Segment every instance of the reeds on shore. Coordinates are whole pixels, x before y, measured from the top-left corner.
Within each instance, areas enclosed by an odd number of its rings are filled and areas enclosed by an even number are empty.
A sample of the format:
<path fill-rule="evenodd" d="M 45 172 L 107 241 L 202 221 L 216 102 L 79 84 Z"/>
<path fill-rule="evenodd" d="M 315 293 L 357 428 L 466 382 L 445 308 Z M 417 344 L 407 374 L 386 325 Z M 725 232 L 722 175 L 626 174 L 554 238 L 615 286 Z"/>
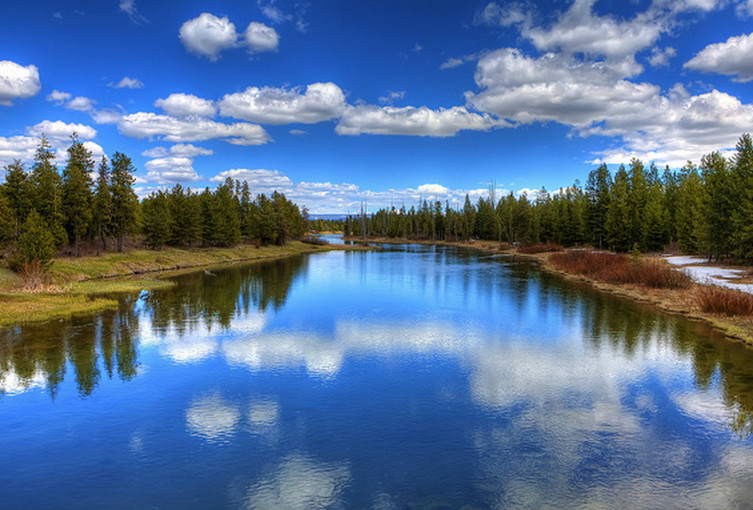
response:
<path fill-rule="evenodd" d="M 753 315 L 753 295 L 737 290 L 714 285 L 715 286 L 705 286 L 697 291 L 696 298 L 699 306 L 703 312 L 730 316 L 741 315 Z"/>

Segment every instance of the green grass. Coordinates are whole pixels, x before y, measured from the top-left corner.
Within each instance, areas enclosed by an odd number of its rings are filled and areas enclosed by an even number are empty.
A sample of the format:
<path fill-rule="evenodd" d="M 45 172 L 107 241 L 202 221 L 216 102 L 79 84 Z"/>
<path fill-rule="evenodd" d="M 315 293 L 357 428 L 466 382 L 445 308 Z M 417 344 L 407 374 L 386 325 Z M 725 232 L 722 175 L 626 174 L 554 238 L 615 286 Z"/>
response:
<path fill-rule="evenodd" d="M 306 253 L 322 252 L 334 249 L 351 249 L 351 247 L 310 245 L 295 241 L 282 246 L 257 247 L 252 245 L 243 245 L 230 248 L 167 248 L 161 251 L 143 250 L 133 250 L 123 254 L 111 253 L 98 256 L 56 258 L 47 275 L 46 289 L 51 292 L 24 292 L 20 290 L 23 282 L 19 276 L 6 268 L 0 268 L 0 328 L 24 322 L 49 320 L 67 317 L 75 314 L 92 313 L 118 304 L 115 300 L 92 296 L 97 295 L 136 292 L 168 288 L 175 283 L 150 276 L 133 276 L 160 271 L 164 275 L 198 268 L 238 262 L 271 259 Z"/>
<path fill-rule="evenodd" d="M 50 294 L 20 294 L 0 293 L 0 328 L 26 322 L 43 321 L 69 317 L 75 314 L 92 313 L 106 309 L 117 305 L 116 300 L 100 298 L 92 299 L 82 295 Z"/>

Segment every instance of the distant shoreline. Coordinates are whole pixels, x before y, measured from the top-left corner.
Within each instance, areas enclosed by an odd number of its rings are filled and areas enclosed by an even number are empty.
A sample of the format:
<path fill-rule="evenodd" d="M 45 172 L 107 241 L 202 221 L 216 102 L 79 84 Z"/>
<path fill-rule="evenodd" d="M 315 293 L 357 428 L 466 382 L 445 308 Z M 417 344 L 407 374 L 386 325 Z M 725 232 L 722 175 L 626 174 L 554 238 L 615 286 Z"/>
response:
<path fill-rule="evenodd" d="M 627 298 L 642 303 L 651 305 L 665 312 L 682 315 L 690 319 L 704 322 L 731 339 L 753 347 L 753 317 L 729 316 L 706 313 L 700 310 L 695 297 L 696 292 L 705 286 L 700 283 L 693 283 L 689 289 L 653 289 L 637 285 L 621 285 L 601 282 L 585 276 L 569 273 L 556 268 L 549 260 L 551 252 L 531 254 L 521 253 L 511 248 L 501 248 L 499 242 L 485 241 L 462 242 L 399 239 L 387 238 L 364 238 L 350 236 L 343 239 L 357 243 L 414 244 L 455 246 L 474 249 L 489 253 L 504 254 L 538 262 L 542 270 L 559 275 L 567 280 L 584 282 L 598 290 Z"/>

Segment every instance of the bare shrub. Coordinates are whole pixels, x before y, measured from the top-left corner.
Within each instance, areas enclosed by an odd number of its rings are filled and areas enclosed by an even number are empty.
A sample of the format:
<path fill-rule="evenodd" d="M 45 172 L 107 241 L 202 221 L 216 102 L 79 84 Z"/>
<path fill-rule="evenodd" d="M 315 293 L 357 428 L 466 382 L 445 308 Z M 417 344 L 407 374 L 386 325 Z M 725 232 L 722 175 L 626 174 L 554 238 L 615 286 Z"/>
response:
<path fill-rule="evenodd" d="M 702 311 L 706 312 L 726 315 L 730 316 L 737 315 L 753 315 L 753 295 L 735 289 L 731 289 L 718 286 L 705 286 L 697 291 L 696 298 L 698 303 Z"/>

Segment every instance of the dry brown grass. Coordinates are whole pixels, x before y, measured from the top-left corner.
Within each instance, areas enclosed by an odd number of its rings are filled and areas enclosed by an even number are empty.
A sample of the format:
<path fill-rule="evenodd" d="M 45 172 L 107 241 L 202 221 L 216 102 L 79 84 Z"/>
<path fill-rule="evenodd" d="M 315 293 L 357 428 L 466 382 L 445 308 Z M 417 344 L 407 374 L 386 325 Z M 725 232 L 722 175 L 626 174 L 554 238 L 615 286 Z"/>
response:
<path fill-rule="evenodd" d="M 532 254 L 550 252 L 555 252 L 562 251 L 563 247 L 555 243 L 548 242 L 546 243 L 542 243 L 519 247 L 517 250 L 519 253 L 528 254 Z"/>
<path fill-rule="evenodd" d="M 696 295 L 698 304 L 702 311 L 708 313 L 720 314 L 729 316 L 744 315 L 753 315 L 753 295 L 738 290 L 726 288 L 718 286 L 706 286 L 699 289 Z"/>
<path fill-rule="evenodd" d="M 549 260 L 557 269 L 567 272 L 585 276 L 598 281 L 615 284 L 635 284 L 653 288 L 688 288 L 691 284 L 691 278 L 683 273 L 673 269 L 660 260 L 630 257 L 626 255 L 607 252 L 596 252 L 581 250 L 572 250 L 564 252 L 552 254 Z"/>

